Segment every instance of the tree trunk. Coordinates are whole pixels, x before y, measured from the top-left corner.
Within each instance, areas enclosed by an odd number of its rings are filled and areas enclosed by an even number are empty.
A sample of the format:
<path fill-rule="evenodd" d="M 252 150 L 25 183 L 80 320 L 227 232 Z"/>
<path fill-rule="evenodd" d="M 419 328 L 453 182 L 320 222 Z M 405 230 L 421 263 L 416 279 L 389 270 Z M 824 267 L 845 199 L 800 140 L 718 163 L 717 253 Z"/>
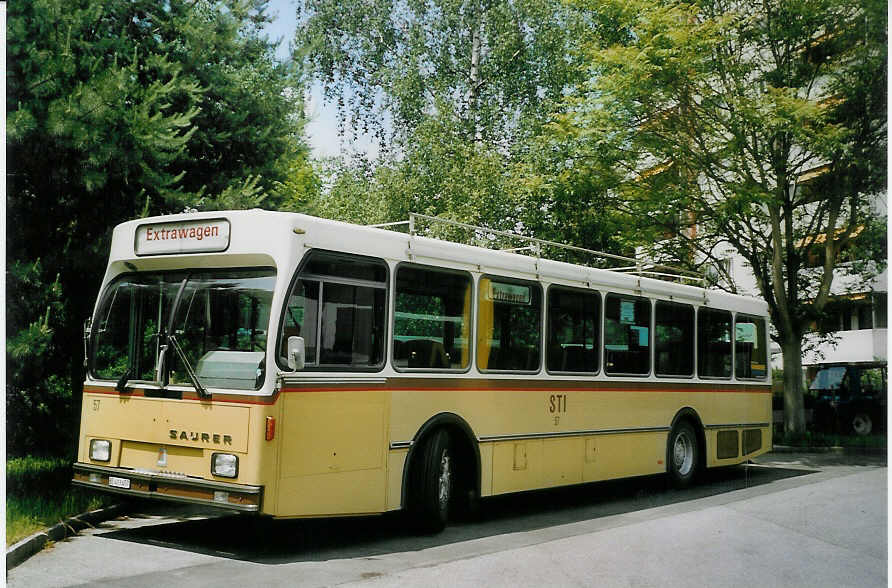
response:
<path fill-rule="evenodd" d="M 801 348 L 801 337 L 789 336 L 783 340 L 781 345 L 783 356 L 784 378 L 784 427 L 786 433 L 805 433 L 805 418 L 802 388 L 803 384 Z"/>
<path fill-rule="evenodd" d="M 471 63 L 469 75 L 470 84 L 469 97 L 469 106 L 474 126 L 474 140 L 478 142 L 482 141 L 482 133 L 480 125 L 478 100 L 481 81 L 480 80 L 481 37 L 482 21 L 482 15 L 479 20 L 473 24 L 471 54 Z"/>

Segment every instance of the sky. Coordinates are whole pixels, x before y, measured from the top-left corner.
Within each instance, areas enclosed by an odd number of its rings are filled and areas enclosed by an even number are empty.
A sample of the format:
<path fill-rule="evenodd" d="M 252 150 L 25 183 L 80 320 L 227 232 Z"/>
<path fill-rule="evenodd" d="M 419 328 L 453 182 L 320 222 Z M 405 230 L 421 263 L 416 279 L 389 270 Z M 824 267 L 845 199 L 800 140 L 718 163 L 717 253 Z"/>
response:
<path fill-rule="evenodd" d="M 374 159 L 378 153 L 378 146 L 372 138 L 367 136 L 360 137 L 350 145 L 345 144 L 337 135 L 337 113 L 335 105 L 324 103 L 320 84 L 312 84 L 305 100 L 305 111 L 310 120 L 306 128 L 307 139 L 314 156 L 318 158 L 338 155 L 344 152 L 354 151 L 364 153 Z M 297 23 L 295 0 L 269 0 L 267 13 L 274 20 L 265 28 L 271 41 L 280 41 L 277 50 L 277 57 L 282 60 L 288 59 L 290 54 L 290 44 L 293 39 Z"/>

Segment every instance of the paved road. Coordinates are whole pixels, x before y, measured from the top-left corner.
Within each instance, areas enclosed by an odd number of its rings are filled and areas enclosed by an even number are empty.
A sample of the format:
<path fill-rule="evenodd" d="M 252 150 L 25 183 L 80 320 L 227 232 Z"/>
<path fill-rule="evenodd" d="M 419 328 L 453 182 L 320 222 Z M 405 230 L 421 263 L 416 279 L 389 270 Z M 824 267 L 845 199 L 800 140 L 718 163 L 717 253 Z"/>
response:
<path fill-rule="evenodd" d="M 702 484 L 684 491 L 666 490 L 661 478 L 649 478 L 489 499 L 478 519 L 456 523 L 440 535 L 419 538 L 405 532 L 398 516 L 298 521 L 272 521 L 216 515 L 191 508 L 148 504 L 136 513 L 55 545 L 11 571 L 7 578 L 9 586 L 255 586 L 541 586 L 887 586 L 887 480 L 885 457 L 768 455 L 754 465 L 709 472 Z"/>

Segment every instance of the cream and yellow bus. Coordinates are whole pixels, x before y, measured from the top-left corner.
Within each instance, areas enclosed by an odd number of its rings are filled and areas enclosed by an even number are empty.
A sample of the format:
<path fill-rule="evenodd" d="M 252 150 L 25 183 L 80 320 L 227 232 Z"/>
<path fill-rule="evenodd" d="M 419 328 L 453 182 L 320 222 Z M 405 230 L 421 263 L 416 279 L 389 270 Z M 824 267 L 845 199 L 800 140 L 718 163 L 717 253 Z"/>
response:
<path fill-rule="evenodd" d="M 477 497 L 665 472 L 675 485 L 687 485 L 702 468 L 738 464 L 770 450 L 772 444 L 767 311 L 765 302 L 669 281 L 479 247 L 380 228 L 358 226 L 296 214 L 255 210 L 174 215 L 130 221 L 115 227 L 108 265 L 93 315 L 85 325 L 86 373 L 74 483 L 121 494 L 186 502 L 280 517 L 340 516 L 407 510 L 422 529 L 437 530 L 447 522 L 450 510 Z"/>

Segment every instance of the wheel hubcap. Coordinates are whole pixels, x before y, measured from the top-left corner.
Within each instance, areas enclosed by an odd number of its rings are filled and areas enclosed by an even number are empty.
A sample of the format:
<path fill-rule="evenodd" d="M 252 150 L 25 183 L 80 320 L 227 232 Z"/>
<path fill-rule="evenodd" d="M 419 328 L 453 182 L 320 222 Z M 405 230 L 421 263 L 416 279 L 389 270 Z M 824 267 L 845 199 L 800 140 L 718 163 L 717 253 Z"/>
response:
<path fill-rule="evenodd" d="M 865 415 L 858 415 L 854 417 L 852 425 L 855 432 L 860 435 L 866 435 L 871 431 L 872 427 L 872 423 L 869 417 Z"/>
<path fill-rule="evenodd" d="M 444 451 L 441 458 L 439 471 L 438 484 L 438 497 L 440 509 L 445 510 L 448 504 L 451 485 L 451 470 L 450 457 L 447 451 Z"/>
<path fill-rule="evenodd" d="M 690 473 L 693 467 L 693 445 L 691 440 L 684 431 L 676 437 L 673 449 L 673 463 L 675 471 L 679 474 L 684 476 Z"/>

